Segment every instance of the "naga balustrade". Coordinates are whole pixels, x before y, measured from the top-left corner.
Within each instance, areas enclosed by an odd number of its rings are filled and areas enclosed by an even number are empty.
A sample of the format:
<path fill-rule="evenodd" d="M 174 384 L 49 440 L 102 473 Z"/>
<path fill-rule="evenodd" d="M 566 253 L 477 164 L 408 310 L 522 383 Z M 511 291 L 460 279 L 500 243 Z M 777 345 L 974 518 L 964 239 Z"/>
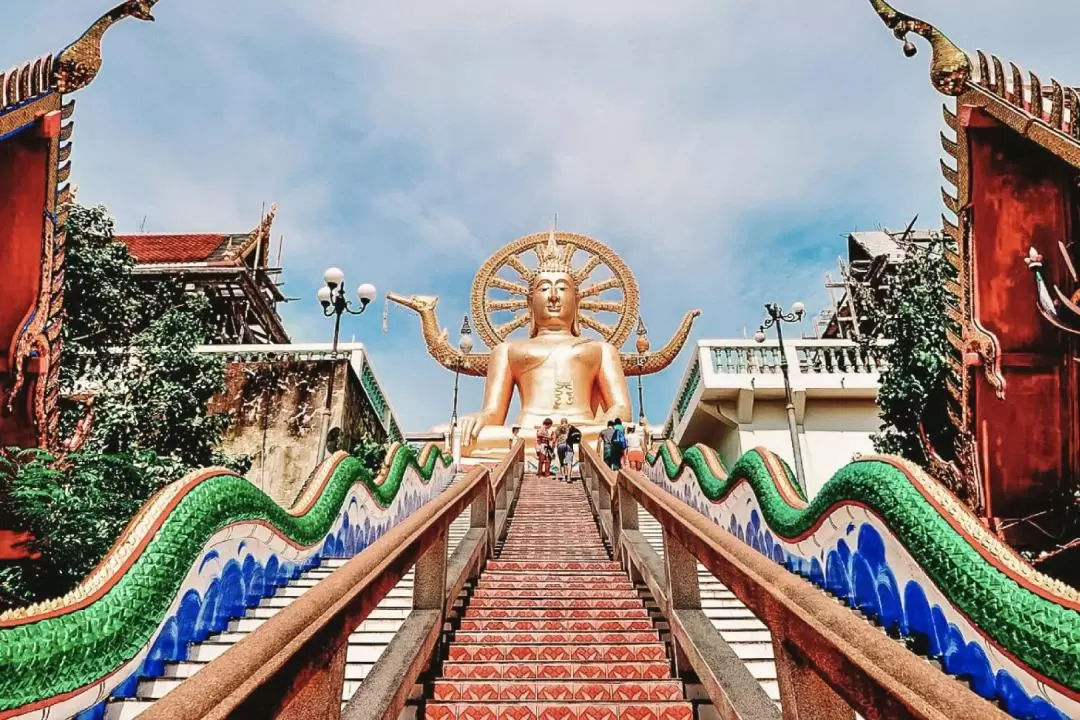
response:
<path fill-rule="evenodd" d="M 864 718 L 922 718 L 940 720 L 1008 718 L 1002 710 L 979 696 L 815 586 L 766 557 L 635 471 L 614 471 L 604 466 L 595 449 L 583 447 L 583 475 L 605 534 L 634 581 L 647 584 L 670 623 L 678 665 L 691 668 L 701 680 L 714 706 L 723 718 L 803 720 L 851 720 L 856 712 Z M 697 569 L 699 562 L 733 592 L 770 630 L 783 710 L 777 708 L 702 611 Z M 663 527 L 664 557 L 659 556 L 638 529 L 639 505 Z"/>
<path fill-rule="evenodd" d="M 470 580 L 476 579 L 506 527 L 509 508 L 519 489 L 524 469 L 524 441 L 518 440 L 502 463 L 491 469 L 479 465 L 242 640 L 144 712 L 143 720 L 213 720 L 217 719 L 318 720 L 395 718 L 405 705 L 409 692 L 438 649 L 448 608 Z M 415 564 L 413 610 L 344 710 L 341 703 L 349 636 Z M 450 555 L 447 534 L 451 523 L 468 508 L 471 528 Z"/>

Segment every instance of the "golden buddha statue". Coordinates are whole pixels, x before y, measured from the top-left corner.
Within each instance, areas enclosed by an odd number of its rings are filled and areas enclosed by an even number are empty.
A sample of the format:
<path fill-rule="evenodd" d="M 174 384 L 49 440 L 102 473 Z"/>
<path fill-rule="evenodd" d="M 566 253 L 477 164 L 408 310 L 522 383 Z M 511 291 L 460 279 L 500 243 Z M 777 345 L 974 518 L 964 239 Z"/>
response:
<path fill-rule="evenodd" d="M 548 417 L 557 423 L 564 417 L 582 431 L 583 442 L 594 442 L 609 419 L 632 420 L 632 407 L 625 376 L 655 373 L 670 365 L 685 343 L 698 310 L 687 313 L 677 335 L 658 353 L 650 354 L 648 340 L 638 320 L 637 286 L 629 270 L 609 248 L 586 236 L 553 232 L 520 238 L 486 261 L 473 285 L 472 308 L 477 331 L 491 350 L 490 354 L 457 352 L 447 343 L 447 330 L 441 329 L 435 316 L 436 297 L 387 295 L 387 299 L 419 312 L 429 352 L 447 368 L 467 374 L 487 376 L 481 412 L 464 416 L 457 429 L 464 458 L 497 459 L 504 455 L 519 427 L 527 437 Z M 636 353 L 620 354 L 619 348 L 636 323 L 639 327 Z M 521 410 L 512 427 L 506 423 L 515 389 L 520 399 Z M 606 266 L 612 277 L 589 285 L 583 284 L 594 271 Z M 493 326 L 491 315 L 508 312 L 521 313 L 508 322 Z M 618 318 L 615 325 L 602 324 L 592 313 L 614 313 Z M 580 268 L 574 269 L 573 256 L 582 250 L 591 256 Z M 510 333 L 528 327 L 527 337 L 509 338 Z M 521 256 L 535 253 L 535 267 L 530 267 Z M 621 299 L 601 300 L 603 293 L 621 293 Z M 583 328 L 598 332 L 600 339 L 584 337 Z M 510 294 L 508 299 L 490 297 L 491 292 Z M 506 272 L 514 272 L 523 283 L 506 278 Z"/>

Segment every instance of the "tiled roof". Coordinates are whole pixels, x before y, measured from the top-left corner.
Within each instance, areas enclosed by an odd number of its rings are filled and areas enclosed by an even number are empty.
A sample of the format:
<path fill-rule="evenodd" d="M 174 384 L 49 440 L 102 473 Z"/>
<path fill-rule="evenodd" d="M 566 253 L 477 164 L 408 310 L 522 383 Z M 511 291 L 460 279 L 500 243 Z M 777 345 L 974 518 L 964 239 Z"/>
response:
<path fill-rule="evenodd" d="M 232 236 L 224 234 L 153 234 L 151 235 L 117 235 L 116 240 L 125 244 L 136 261 L 140 263 L 204 262 L 218 259 L 218 251 Z"/>
<path fill-rule="evenodd" d="M 117 241 L 127 246 L 127 250 L 139 263 L 188 262 L 214 262 L 220 264 L 235 264 L 243 261 L 237 256 L 237 250 L 242 250 L 248 238 L 247 234 L 197 233 L 154 235 L 117 235 Z"/>

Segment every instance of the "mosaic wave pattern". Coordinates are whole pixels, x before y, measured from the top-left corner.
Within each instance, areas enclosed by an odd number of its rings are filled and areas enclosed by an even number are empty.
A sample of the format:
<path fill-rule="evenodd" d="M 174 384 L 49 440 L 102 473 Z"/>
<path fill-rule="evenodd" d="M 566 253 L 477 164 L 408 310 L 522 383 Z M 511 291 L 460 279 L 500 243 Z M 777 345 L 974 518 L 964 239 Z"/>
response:
<path fill-rule="evenodd" d="M 941 487 L 913 465 L 893 457 L 864 458 L 841 469 L 809 504 L 799 497 L 786 464 L 768 450 L 756 449 L 743 456 L 728 473 L 712 450 L 701 445 L 682 451 L 668 442 L 649 460 L 645 473 L 654 482 L 764 554 L 872 618 L 894 637 L 902 637 L 913 650 L 938 660 L 946 672 L 968 681 L 975 692 L 1002 705 L 1013 717 L 1062 720 L 1080 716 L 1080 592 L 1039 574 L 992 536 Z"/>
<path fill-rule="evenodd" d="M 76 591 L 56 601 L 0 616 L 0 718 L 101 718 L 108 697 L 131 697 L 140 679 L 161 676 L 166 663 L 185 660 L 188 645 L 225 630 L 229 622 L 304 572 L 320 565 L 323 559 L 349 557 L 361 551 L 449 485 L 453 476 L 452 460 L 431 444 L 418 453 L 395 443 L 379 473 L 374 475 L 353 457 L 341 452 L 326 460 L 293 508 L 284 510 L 247 480 L 221 469 L 203 470 L 163 489 L 147 503 L 99 567 Z"/>

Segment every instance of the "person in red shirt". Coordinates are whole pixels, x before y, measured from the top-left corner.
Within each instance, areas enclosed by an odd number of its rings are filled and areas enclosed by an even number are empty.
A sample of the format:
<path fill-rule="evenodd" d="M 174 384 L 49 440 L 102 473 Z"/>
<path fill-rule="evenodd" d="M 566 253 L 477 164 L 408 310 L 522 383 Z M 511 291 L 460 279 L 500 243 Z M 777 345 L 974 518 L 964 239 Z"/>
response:
<path fill-rule="evenodd" d="M 541 426 L 537 429 L 536 438 L 536 451 L 538 460 L 537 471 L 537 477 L 550 477 L 550 468 L 554 451 L 554 438 L 552 428 L 553 421 L 549 418 L 546 418 Z"/>

